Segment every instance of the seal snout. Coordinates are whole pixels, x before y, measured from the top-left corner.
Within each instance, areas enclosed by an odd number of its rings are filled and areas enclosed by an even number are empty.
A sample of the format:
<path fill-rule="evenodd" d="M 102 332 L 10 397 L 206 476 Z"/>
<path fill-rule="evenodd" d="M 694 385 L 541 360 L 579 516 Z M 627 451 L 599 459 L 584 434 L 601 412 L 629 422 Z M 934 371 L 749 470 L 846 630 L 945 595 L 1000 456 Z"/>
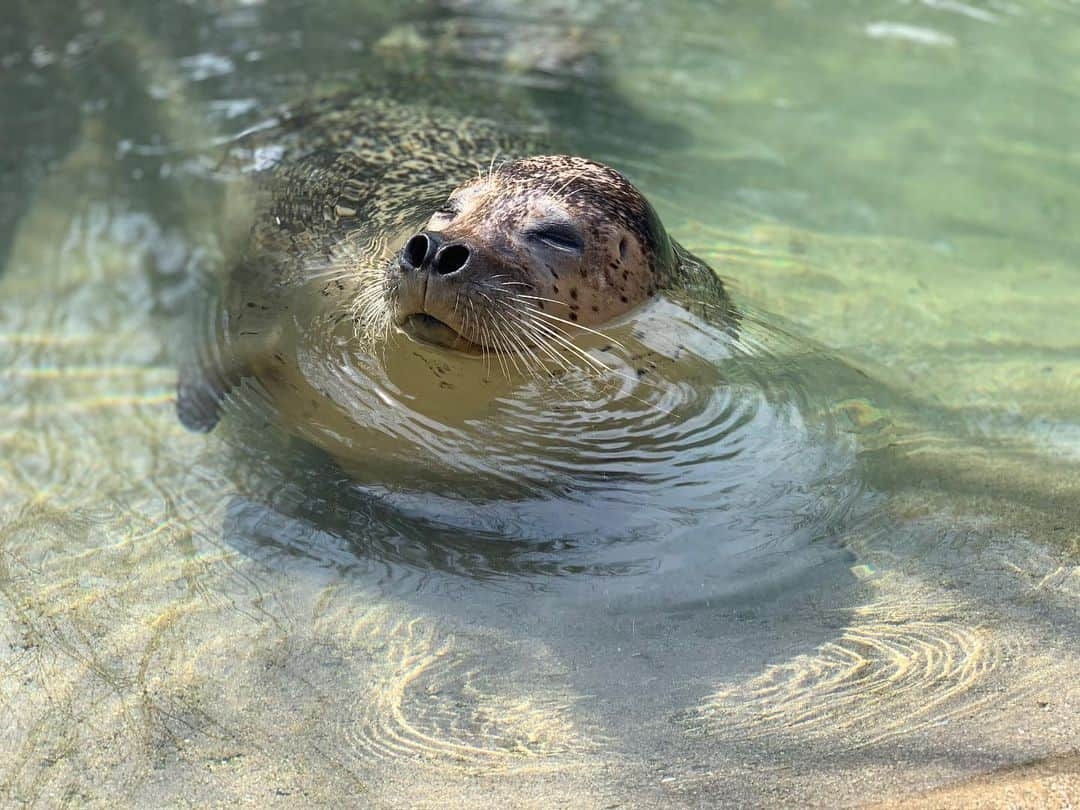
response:
<path fill-rule="evenodd" d="M 451 275 L 463 270 L 468 266 L 472 253 L 467 244 L 461 243 L 444 246 L 436 255 L 433 264 L 433 271 L 443 276 Z"/>
<path fill-rule="evenodd" d="M 410 271 L 419 269 L 425 265 L 438 249 L 437 235 L 422 231 L 411 237 L 405 244 L 401 252 L 400 263 L 403 270 Z"/>
<path fill-rule="evenodd" d="M 433 231 L 421 231 L 410 238 L 403 247 L 400 259 L 401 268 L 406 272 L 422 271 L 440 276 L 450 276 L 463 270 L 469 265 L 473 252 L 467 243 L 460 241 L 445 245 L 443 236 Z"/>
<path fill-rule="evenodd" d="M 407 333 L 426 342 L 470 351 L 471 341 L 464 335 L 459 313 L 463 298 L 468 298 L 467 282 L 483 264 L 476 249 L 463 239 L 448 239 L 439 231 L 423 230 L 410 237 L 402 247 L 398 260 L 399 283 L 397 293 L 395 322 Z"/>

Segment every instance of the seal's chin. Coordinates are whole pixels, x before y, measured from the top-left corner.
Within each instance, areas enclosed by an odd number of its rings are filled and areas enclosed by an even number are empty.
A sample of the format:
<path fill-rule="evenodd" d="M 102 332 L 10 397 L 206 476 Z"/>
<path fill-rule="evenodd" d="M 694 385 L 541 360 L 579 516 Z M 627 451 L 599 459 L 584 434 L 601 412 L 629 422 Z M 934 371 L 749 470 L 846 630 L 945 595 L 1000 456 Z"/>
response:
<path fill-rule="evenodd" d="M 483 347 L 467 339 L 451 327 L 442 321 L 426 313 L 418 313 L 407 316 L 399 325 L 403 331 L 411 337 L 426 343 L 466 353 L 477 354 L 483 352 Z"/>

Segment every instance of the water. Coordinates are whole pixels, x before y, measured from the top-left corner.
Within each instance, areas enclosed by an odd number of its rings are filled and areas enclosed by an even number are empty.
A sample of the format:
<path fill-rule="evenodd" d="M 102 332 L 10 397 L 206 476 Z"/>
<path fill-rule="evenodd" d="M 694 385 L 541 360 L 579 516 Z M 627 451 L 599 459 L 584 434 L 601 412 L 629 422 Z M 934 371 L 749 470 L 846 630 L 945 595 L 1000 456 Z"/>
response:
<path fill-rule="evenodd" d="M 1051 765 L 969 784 L 969 799 L 1012 783 L 1044 805 L 1076 789 L 1079 684 L 1080 348 L 1077 343 L 1075 98 L 1077 9 L 1067 3 L 710 3 L 529 5 L 462 0 L 439 5 L 211 3 L 16 7 L 3 24 L 0 247 L 0 702 L 0 794 L 9 803 L 193 802 L 415 804 L 711 805 L 881 801 L 1045 757 Z M 678 240 L 718 268 L 748 318 L 745 353 L 660 303 L 628 326 L 622 342 L 670 353 L 662 323 L 698 340 L 691 355 L 647 378 L 557 391 L 500 390 L 490 433 L 461 396 L 449 413 L 414 395 L 425 375 L 404 361 L 383 380 L 407 427 L 495 481 L 543 480 L 554 469 L 574 486 L 512 501 L 427 487 L 361 490 L 325 458 L 259 427 L 250 409 L 208 438 L 180 428 L 171 403 L 191 304 L 220 257 L 214 148 L 297 97 L 357 85 L 374 94 L 424 96 L 468 112 L 497 109 L 549 131 L 561 147 L 612 163 L 634 177 Z M 639 478 L 600 475 L 624 428 Z M 511 477 L 478 448 L 490 440 L 516 461 Z M 451 381 L 478 369 L 449 363 Z"/>

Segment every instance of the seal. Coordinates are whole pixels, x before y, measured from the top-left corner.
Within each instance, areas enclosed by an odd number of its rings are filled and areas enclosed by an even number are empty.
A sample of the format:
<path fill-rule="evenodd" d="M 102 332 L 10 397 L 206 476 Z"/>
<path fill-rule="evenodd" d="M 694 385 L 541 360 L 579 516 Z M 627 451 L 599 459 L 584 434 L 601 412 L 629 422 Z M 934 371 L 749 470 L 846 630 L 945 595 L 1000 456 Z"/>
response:
<path fill-rule="evenodd" d="M 495 358 L 508 377 L 590 359 L 576 339 L 624 317 L 661 294 L 717 322 L 735 322 L 723 284 L 713 271 L 670 238 L 652 205 L 624 175 L 610 167 L 583 157 L 547 154 L 519 134 L 488 121 L 458 117 L 444 111 L 338 97 L 290 111 L 275 127 L 240 145 L 231 157 L 236 176 L 228 220 L 241 222 L 220 294 L 222 304 L 212 348 L 181 372 L 177 412 L 187 428 L 212 430 L 230 391 L 250 379 L 301 435 L 303 421 L 333 398 L 302 369 L 301 349 L 333 333 L 358 350 L 376 352 L 398 334 L 454 354 Z"/>
<path fill-rule="evenodd" d="M 584 158 L 558 155 L 522 158 L 456 188 L 417 234 L 411 236 L 363 300 L 376 302 L 363 316 L 369 329 L 392 324 L 421 339 L 456 350 L 480 353 L 491 351 L 524 355 L 558 344 L 566 348 L 574 331 L 600 326 L 631 311 L 669 285 L 680 267 L 676 252 L 652 206 L 624 176 L 609 167 Z"/>

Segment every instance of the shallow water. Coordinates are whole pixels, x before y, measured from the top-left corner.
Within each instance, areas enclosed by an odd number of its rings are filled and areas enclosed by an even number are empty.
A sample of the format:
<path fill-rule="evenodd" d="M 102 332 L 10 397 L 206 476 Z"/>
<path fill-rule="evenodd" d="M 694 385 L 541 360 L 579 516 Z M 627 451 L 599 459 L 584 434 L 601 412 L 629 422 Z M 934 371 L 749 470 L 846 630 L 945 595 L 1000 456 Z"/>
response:
<path fill-rule="evenodd" d="M 13 804 L 189 802 L 574 805 L 854 804 L 902 796 L 1008 765 L 1075 751 L 1080 735 L 1080 358 L 1075 219 L 1080 202 L 1075 89 L 1078 11 L 1057 2 L 704 3 L 544 5 L 458 0 L 435 10 L 428 4 L 204 2 L 133 9 L 20 4 L 3 24 L 0 328 L 0 670 L 0 796 Z M 466 490 L 357 489 L 323 458 L 265 432 L 243 406 L 221 434 L 191 435 L 176 422 L 172 396 L 199 278 L 218 263 L 213 147 L 266 119 L 276 105 L 320 90 L 361 85 L 370 93 L 421 93 L 458 108 L 512 109 L 552 132 L 562 146 L 623 168 L 654 202 L 671 233 L 725 276 L 749 322 L 743 355 L 688 320 L 696 373 L 671 380 L 659 369 L 545 392 L 503 389 L 487 425 L 467 411 L 448 415 L 408 395 L 425 375 L 404 367 L 386 380 L 396 424 L 476 472 L 505 477 L 484 442 L 516 460 L 509 481 L 545 480 L 528 498 L 497 502 Z M 674 341 L 650 323 L 675 317 L 660 304 L 629 324 L 621 342 L 664 353 Z M 566 476 L 573 486 L 552 491 L 549 473 Z"/>

